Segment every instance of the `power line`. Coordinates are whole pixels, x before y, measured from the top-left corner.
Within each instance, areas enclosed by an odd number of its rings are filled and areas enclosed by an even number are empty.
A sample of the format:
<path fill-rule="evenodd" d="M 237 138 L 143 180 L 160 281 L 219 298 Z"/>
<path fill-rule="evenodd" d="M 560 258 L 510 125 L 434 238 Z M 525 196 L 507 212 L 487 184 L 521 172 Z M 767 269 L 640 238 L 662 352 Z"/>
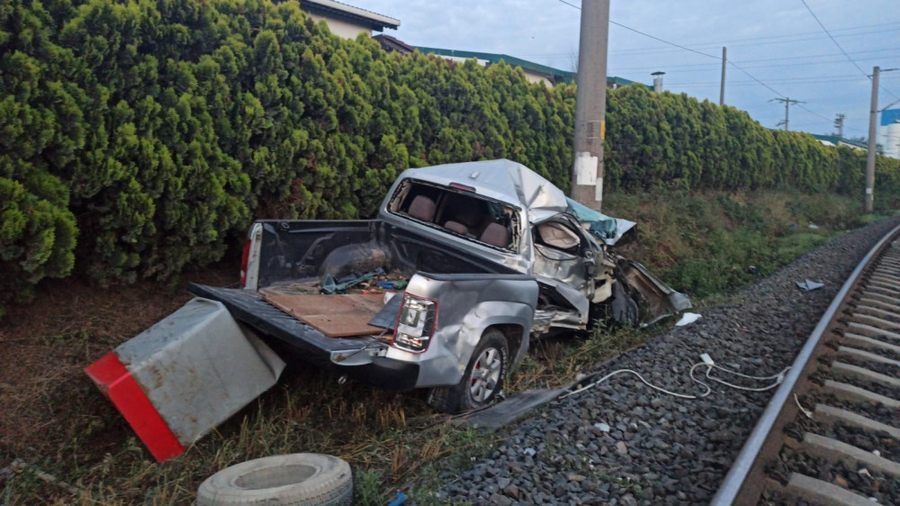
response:
<path fill-rule="evenodd" d="M 720 58 L 714 55 L 693 49 L 661 38 L 633 28 L 623 24 L 610 20 L 610 23 L 652 39 L 674 47 L 710 58 L 718 60 Z M 746 75 L 770 91 L 783 98 L 785 95 L 775 89 L 757 78 L 741 67 L 736 64 L 732 61 L 728 61 L 728 64 Z M 580 10 L 580 7 L 565 0 L 557 0 L 561 3 Z"/>
<path fill-rule="evenodd" d="M 742 64 L 745 68 L 760 69 L 764 69 L 780 67 L 794 67 L 814 65 L 824 65 L 842 63 L 846 63 L 845 58 L 837 59 L 831 59 L 814 61 L 815 59 L 824 55 L 809 55 L 803 58 L 807 61 L 796 62 L 776 63 L 766 63 L 769 62 L 776 62 L 795 57 L 787 57 L 756 59 L 742 60 Z M 693 64 L 666 64 L 666 70 L 681 69 L 685 72 L 701 71 L 718 67 L 720 63 L 697 63 Z M 617 67 L 617 71 L 626 71 L 655 70 L 660 66 L 656 64 L 648 64 L 639 66 Z M 872 57 L 859 58 L 859 61 L 879 61 L 884 59 L 884 56 Z M 891 48 L 890 51 L 900 51 L 900 48 Z M 832 53 L 836 56 L 840 53 Z"/>
<path fill-rule="evenodd" d="M 850 56 L 832 35 L 814 12 L 804 0 L 800 0 L 803 5 L 815 20 L 824 32 L 832 41 L 835 45 L 844 55 L 863 75 L 868 76 L 867 72 L 860 67 Z"/>
<path fill-rule="evenodd" d="M 609 23 L 620 27 L 641 35 L 674 47 L 706 57 L 718 60 L 718 56 L 707 53 L 679 44 L 661 38 L 614 21 L 610 19 Z M 773 87 L 761 80 L 739 65 L 729 60 L 727 64 L 744 74 L 757 83 L 775 94 L 781 99 L 788 99 L 788 97 Z M 559 2 L 576 9 L 581 10 L 581 7 L 566 0 L 558 0 Z M 831 119 L 800 106 L 806 111 L 829 120 Z"/>
<path fill-rule="evenodd" d="M 852 64 L 865 76 L 871 80 L 871 76 L 854 60 L 850 56 L 838 42 L 821 21 L 815 13 L 809 6 L 805 0 L 800 0 L 804 6 L 825 33 Z M 878 86 L 883 90 L 896 98 L 900 98 L 888 89 L 883 86 Z"/>
<path fill-rule="evenodd" d="M 803 36 L 805 37 L 793 36 L 789 39 L 788 36 L 782 36 L 777 40 L 764 40 L 764 38 L 754 39 L 740 39 L 747 42 L 732 42 L 724 39 L 720 44 L 724 44 L 729 47 L 738 46 L 753 46 L 770 45 L 791 44 L 801 42 L 818 41 L 821 37 L 821 32 L 815 32 L 819 36 Z M 654 52 L 670 51 L 670 49 L 654 47 L 636 47 L 634 48 L 627 48 L 611 52 L 615 54 L 628 54 Z M 900 27 L 896 28 L 881 30 L 874 30 L 862 32 L 840 35 L 836 35 L 836 37 L 848 37 L 887 33 L 900 31 Z M 695 48 L 713 48 L 717 47 L 716 43 L 710 42 L 699 42 L 691 45 Z"/>
<path fill-rule="evenodd" d="M 609 23 L 641 35 L 663 43 L 674 47 L 710 58 L 719 59 L 719 57 L 678 44 L 658 37 L 617 22 L 610 19 Z M 581 10 L 580 6 L 571 3 L 565 0 L 557 0 L 560 2 L 571 7 Z"/>

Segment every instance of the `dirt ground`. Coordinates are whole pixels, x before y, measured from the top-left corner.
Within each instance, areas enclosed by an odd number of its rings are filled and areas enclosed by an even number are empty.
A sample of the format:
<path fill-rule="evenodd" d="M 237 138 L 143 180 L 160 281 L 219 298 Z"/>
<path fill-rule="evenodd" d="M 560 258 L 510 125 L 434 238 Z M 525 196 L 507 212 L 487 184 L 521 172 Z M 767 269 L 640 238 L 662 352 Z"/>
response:
<path fill-rule="evenodd" d="M 77 438 L 77 434 L 69 434 L 67 428 L 84 427 L 73 419 L 88 417 L 98 424 L 105 418 L 110 407 L 104 398 L 84 391 L 96 388 L 83 372 L 83 368 L 125 340 L 135 335 L 165 316 L 190 299 L 186 288 L 188 282 L 201 282 L 223 286 L 238 284 L 237 268 L 223 264 L 186 274 L 182 282 L 174 286 L 146 281 L 132 285 L 103 288 L 82 279 L 73 278 L 43 284 L 32 304 L 11 307 L 0 325 L 0 454 L 0 468 L 9 464 L 14 457 L 58 455 L 63 446 Z M 119 445 L 128 429 L 124 424 L 117 424 L 94 440 L 81 442 L 82 448 L 95 455 L 103 455 L 110 446 Z M 72 423 L 59 423 L 65 419 Z"/>

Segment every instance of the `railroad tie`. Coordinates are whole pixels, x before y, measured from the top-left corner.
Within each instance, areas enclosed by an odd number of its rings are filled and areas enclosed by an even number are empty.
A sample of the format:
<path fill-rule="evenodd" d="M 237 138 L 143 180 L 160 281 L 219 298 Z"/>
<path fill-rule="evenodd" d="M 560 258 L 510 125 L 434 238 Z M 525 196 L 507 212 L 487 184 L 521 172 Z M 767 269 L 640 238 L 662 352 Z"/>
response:
<path fill-rule="evenodd" d="M 847 326 L 856 332 L 871 337 L 886 337 L 895 340 L 900 341 L 900 333 L 893 332 L 875 327 L 873 326 L 855 322 L 849 322 Z"/>
<path fill-rule="evenodd" d="M 851 317 L 855 320 L 862 323 L 866 323 L 881 329 L 892 329 L 900 330 L 900 323 L 893 322 L 876 316 L 855 312 L 851 313 Z"/>
<path fill-rule="evenodd" d="M 900 368 L 900 361 L 895 360 L 878 354 L 852 347 L 844 346 L 839 346 L 837 351 L 840 354 L 883 364 L 891 365 Z"/>
<path fill-rule="evenodd" d="M 900 306 L 895 310 L 891 310 L 876 306 L 877 305 L 871 305 L 864 303 L 860 303 L 855 306 L 854 310 L 859 314 L 863 314 L 868 316 L 872 316 L 884 319 L 892 319 L 900 322 Z"/>
<path fill-rule="evenodd" d="M 860 303 L 863 303 L 884 308 L 885 309 L 896 311 L 900 312 L 900 300 L 875 294 L 867 294 L 859 299 Z"/>
<path fill-rule="evenodd" d="M 842 340 L 859 348 L 882 350 L 900 356 L 900 347 L 880 340 L 848 332 L 846 332 L 843 336 Z"/>
<path fill-rule="evenodd" d="M 876 372 L 866 368 L 838 361 L 833 361 L 831 368 L 832 372 L 840 375 L 854 377 L 863 380 L 890 386 L 894 388 L 900 389 L 900 379 Z"/>
<path fill-rule="evenodd" d="M 880 404 L 891 409 L 896 409 L 900 408 L 900 401 L 890 398 L 857 386 L 842 382 L 831 380 L 825 380 L 824 385 L 824 390 L 840 398 L 857 402 L 864 402 Z"/>
<path fill-rule="evenodd" d="M 842 461 L 851 465 L 864 465 L 895 477 L 900 477 L 900 464 L 855 446 L 834 439 L 809 432 L 805 432 L 803 437 L 802 446 L 808 454 L 832 461 Z"/>
<path fill-rule="evenodd" d="M 814 418 L 818 421 L 822 421 L 831 423 L 836 422 L 841 422 L 858 427 L 867 431 L 878 432 L 885 432 L 895 439 L 900 441 L 900 429 L 844 409 L 823 404 L 817 404 L 815 407 Z"/>
<path fill-rule="evenodd" d="M 831 483 L 802 474 L 794 472 L 790 476 L 788 484 L 785 489 L 788 494 L 799 497 L 811 499 L 817 503 L 829 506 L 872 506 L 872 502 L 868 498 Z"/>

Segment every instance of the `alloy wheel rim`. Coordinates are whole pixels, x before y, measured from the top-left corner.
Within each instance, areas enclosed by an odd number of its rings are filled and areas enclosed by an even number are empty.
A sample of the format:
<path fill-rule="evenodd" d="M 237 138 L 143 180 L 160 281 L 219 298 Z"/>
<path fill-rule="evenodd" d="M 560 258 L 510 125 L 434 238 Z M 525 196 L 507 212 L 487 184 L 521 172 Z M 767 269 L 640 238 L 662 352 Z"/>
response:
<path fill-rule="evenodd" d="M 471 373 L 470 390 L 470 394 L 474 402 L 481 403 L 488 399 L 494 392 L 497 388 L 502 370 L 502 356 L 499 350 L 490 346 L 481 352 L 474 365 Z"/>

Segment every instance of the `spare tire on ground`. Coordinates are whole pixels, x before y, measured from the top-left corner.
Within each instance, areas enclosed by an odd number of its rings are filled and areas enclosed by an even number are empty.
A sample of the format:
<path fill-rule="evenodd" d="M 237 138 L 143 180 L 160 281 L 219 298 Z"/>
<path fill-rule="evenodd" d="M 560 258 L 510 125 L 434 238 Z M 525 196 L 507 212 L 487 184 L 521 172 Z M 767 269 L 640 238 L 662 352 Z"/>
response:
<path fill-rule="evenodd" d="M 347 462 L 334 456 L 309 453 L 299 453 L 260 458 L 233 465 L 218 472 L 207 479 L 199 487 L 196 505 L 201 506 L 223 506 L 257 504 L 276 505 L 351 505 L 353 485 L 351 469 Z"/>

